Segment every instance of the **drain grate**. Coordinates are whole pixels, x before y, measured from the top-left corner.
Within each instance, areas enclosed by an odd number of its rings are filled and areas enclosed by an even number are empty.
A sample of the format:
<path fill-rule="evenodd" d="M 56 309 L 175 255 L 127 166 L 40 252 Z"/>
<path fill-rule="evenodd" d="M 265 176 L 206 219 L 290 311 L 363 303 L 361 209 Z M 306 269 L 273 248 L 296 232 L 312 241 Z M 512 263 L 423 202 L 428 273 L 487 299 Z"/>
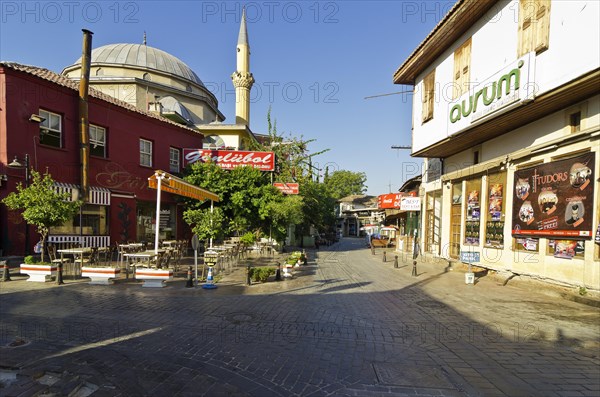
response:
<path fill-rule="evenodd" d="M 421 307 L 431 309 L 444 309 L 448 307 L 443 303 L 438 301 L 432 300 L 423 300 L 421 301 L 417 301 L 416 304 Z"/>
<path fill-rule="evenodd" d="M 433 388 L 457 390 L 446 376 L 444 372 L 440 367 L 432 365 L 428 366 L 413 364 L 383 363 L 374 363 L 373 366 L 379 383 L 387 385 L 421 388 Z"/>
<path fill-rule="evenodd" d="M 7 344 L 6 347 L 14 348 L 19 347 L 25 346 L 29 344 L 31 342 L 21 338 L 15 338 L 15 339 Z"/>

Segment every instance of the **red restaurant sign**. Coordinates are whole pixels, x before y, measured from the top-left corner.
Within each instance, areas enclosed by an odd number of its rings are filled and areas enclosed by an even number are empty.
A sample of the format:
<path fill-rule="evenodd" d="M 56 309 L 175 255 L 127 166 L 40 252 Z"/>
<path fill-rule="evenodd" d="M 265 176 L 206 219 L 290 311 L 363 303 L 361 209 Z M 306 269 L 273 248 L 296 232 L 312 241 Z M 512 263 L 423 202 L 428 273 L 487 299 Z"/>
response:
<path fill-rule="evenodd" d="M 231 169 L 242 166 L 250 166 L 258 169 L 262 171 L 273 171 L 275 156 L 273 152 L 243 151 L 219 150 L 197 149 L 183 149 L 184 166 L 198 161 L 203 162 L 211 161 L 223 169 Z"/>
<path fill-rule="evenodd" d="M 280 190 L 283 194 L 299 194 L 299 184 L 297 183 L 274 183 L 273 186 Z"/>
<path fill-rule="evenodd" d="M 410 192 L 406 193 L 393 193 L 381 195 L 378 196 L 378 209 L 401 209 L 401 197 L 416 197 L 416 192 Z"/>

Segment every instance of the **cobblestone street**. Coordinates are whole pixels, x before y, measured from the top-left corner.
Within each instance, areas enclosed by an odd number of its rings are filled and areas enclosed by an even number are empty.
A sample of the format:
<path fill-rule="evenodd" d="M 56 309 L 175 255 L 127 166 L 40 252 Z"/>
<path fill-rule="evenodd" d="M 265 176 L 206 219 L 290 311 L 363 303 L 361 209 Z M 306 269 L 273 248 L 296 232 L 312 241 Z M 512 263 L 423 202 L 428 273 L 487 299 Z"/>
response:
<path fill-rule="evenodd" d="M 393 252 L 389 252 L 384 264 L 380 250 L 373 256 L 361 239 L 345 239 L 332 246 L 309 252 L 309 261 L 291 280 L 246 286 L 243 266 L 224 276 L 216 290 L 185 288 L 185 280 L 177 279 L 162 289 L 141 288 L 141 284 L 133 281 L 98 287 L 79 281 L 63 285 L 28 283 L 22 279 L 0 284 L 0 396 L 27 395 L 122 396 L 414 396 L 600 396 L 600 309 L 540 293 L 519 285 L 506 284 L 490 277 L 481 278 L 475 285 L 465 285 L 463 272 L 445 269 L 445 262 L 420 261 L 417 278 L 411 276 L 412 265 L 401 257 L 398 269 L 393 266 Z"/>

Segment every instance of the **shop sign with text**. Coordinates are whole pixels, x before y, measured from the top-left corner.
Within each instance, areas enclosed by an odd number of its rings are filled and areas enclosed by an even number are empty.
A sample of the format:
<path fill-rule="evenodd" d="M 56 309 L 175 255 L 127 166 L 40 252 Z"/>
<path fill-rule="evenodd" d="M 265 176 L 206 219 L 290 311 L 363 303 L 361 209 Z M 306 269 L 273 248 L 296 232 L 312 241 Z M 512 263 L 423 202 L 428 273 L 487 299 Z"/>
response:
<path fill-rule="evenodd" d="M 420 211 L 421 209 L 421 199 L 418 197 L 402 197 L 400 201 L 400 209 L 406 211 Z"/>
<path fill-rule="evenodd" d="M 535 54 L 529 53 L 518 59 L 481 83 L 475 83 L 474 87 L 459 98 L 449 103 L 448 128 L 447 135 L 451 136 L 486 118 L 500 114 L 525 101 L 533 100 L 535 87 L 533 74 L 535 69 L 533 65 Z"/>
<path fill-rule="evenodd" d="M 274 183 L 273 186 L 280 190 L 283 194 L 299 194 L 299 184 L 297 183 Z"/>
<path fill-rule="evenodd" d="M 184 166 L 198 161 L 203 162 L 212 162 L 224 169 L 231 169 L 242 166 L 250 166 L 258 169 L 262 171 L 273 171 L 275 156 L 273 152 L 243 151 L 220 150 L 198 149 L 183 149 Z"/>
<path fill-rule="evenodd" d="M 384 194 L 378 196 L 378 209 L 401 209 L 401 201 L 402 197 L 415 197 L 417 193 L 413 191 L 411 192 L 407 192 Z"/>
<path fill-rule="evenodd" d="M 514 177 L 514 201 L 512 219 L 512 234 L 517 236 L 576 237 L 587 239 L 592 239 L 593 233 L 594 183 L 595 153 L 590 152 L 569 159 L 554 161 L 516 171 Z"/>

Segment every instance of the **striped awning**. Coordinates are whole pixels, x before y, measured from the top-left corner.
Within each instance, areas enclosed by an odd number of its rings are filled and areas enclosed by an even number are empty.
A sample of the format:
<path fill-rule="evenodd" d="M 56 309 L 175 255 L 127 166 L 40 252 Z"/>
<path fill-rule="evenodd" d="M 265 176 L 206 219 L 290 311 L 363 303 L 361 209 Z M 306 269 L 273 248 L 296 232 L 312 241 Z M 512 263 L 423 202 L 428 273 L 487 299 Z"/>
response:
<path fill-rule="evenodd" d="M 208 199 L 213 201 L 218 202 L 219 198 L 216 194 L 193 185 L 173 175 L 161 170 L 157 170 L 154 175 L 148 178 L 150 188 L 157 189 L 158 184 L 157 180 L 158 176 L 162 178 L 161 185 L 161 191 L 165 191 L 171 193 L 203 201 Z"/>
<path fill-rule="evenodd" d="M 105 188 L 94 186 L 89 186 L 89 192 L 88 203 L 96 205 L 110 205 L 110 200 L 111 194 L 110 190 Z M 59 182 L 55 182 L 53 187 L 55 191 L 60 194 L 64 193 L 68 193 L 70 197 L 67 198 L 68 201 L 75 201 L 79 198 L 79 194 L 80 186 L 74 184 Z"/>

